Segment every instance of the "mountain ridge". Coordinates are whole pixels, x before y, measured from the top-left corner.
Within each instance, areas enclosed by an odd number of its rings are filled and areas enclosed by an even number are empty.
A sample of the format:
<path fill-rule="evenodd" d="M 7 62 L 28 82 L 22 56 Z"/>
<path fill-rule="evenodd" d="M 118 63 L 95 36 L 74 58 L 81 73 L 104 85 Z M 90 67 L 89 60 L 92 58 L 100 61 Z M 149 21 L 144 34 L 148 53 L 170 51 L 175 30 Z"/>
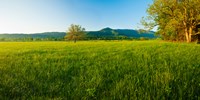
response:
<path fill-rule="evenodd" d="M 149 38 L 154 38 L 158 37 L 153 34 L 156 32 L 149 31 L 151 32 L 141 33 L 136 30 L 130 29 L 114 29 L 107 27 L 105 28 L 104 28 L 98 31 L 86 31 L 87 38 L 90 39 L 115 39 L 117 37 L 135 38 L 142 38 L 140 37 Z M 0 34 L 0 39 L 8 39 L 6 38 L 13 39 L 28 38 L 39 39 L 50 38 L 59 39 L 63 39 L 66 34 L 66 32 L 43 32 L 41 33 L 34 33 L 30 34 L 22 33 L 15 33 L 7 34 L 9 33 Z"/>

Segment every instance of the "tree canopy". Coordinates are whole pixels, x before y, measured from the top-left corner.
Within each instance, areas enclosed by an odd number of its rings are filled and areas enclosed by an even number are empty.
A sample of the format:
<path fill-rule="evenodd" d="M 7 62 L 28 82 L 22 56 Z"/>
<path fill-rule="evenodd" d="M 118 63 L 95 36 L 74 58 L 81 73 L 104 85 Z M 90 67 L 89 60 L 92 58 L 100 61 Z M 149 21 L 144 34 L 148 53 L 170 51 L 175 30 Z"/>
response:
<path fill-rule="evenodd" d="M 191 42 L 192 40 L 192 35 L 196 34 L 198 32 L 195 32 L 196 28 L 200 21 L 200 0 L 154 0 L 152 6 L 151 4 L 147 10 L 148 16 L 142 19 L 142 23 L 146 28 L 151 29 L 156 26 L 158 26 L 158 31 L 157 33 L 161 35 L 165 40 L 172 40 L 179 41 L 186 40 L 187 42 Z"/>

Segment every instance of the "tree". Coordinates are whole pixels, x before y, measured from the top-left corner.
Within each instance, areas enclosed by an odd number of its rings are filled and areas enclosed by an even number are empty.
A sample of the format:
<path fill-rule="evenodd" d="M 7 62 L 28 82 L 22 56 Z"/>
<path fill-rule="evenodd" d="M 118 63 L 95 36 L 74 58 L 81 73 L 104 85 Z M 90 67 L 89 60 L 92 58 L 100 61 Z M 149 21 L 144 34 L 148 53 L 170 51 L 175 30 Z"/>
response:
<path fill-rule="evenodd" d="M 146 18 L 143 18 L 141 22 L 145 27 L 150 29 L 156 26 L 158 26 L 158 34 L 159 34 L 166 40 L 186 40 L 187 42 L 191 42 L 191 38 L 194 33 L 195 35 L 194 31 L 197 25 L 199 24 L 200 20 L 200 10 L 199 12 L 200 6 L 200 0 L 154 0 L 152 6 L 151 4 L 147 10 L 148 15 L 149 14 Z M 183 38 L 184 36 L 185 38 L 185 39 Z"/>
<path fill-rule="evenodd" d="M 73 40 L 74 42 L 75 44 L 76 42 L 76 41 L 84 38 L 85 36 L 85 28 L 83 28 L 79 25 L 75 25 L 73 24 L 68 28 L 68 32 L 66 34 L 65 38 L 69 40 Z"/>

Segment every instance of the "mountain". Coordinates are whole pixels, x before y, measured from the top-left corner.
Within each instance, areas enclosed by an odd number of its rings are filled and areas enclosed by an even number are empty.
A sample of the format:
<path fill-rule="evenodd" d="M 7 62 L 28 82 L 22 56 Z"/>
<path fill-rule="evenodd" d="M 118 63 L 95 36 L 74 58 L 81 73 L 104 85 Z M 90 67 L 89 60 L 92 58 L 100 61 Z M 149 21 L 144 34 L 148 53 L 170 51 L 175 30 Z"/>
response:
<path fill-rule="evenodd" d="M 112 29 L 108 27 L 106 28 L 105 28 L 99 31 L 91 31 L 87 32 L 87 36 L 93 38 L 107 38 L 111 39 L 116 37 L 120 37 L 133 38 L 140 38 L 142 37 L 147 38 L 151 38 L 149 39 L 153 38 L 157 38 L 157 35 L 156 37 L 154 33 L 156 32 L 151 31 L 149 32 L 141 33 L 136 30 L 126 29 Z"/>
<path fill-rule="evenodd" d="M 86 39 L 115 39 L 124 38 L 122 39 L 129 38 L 142 38 L 140 37 L 147 38 L 156 38 L 156 35 L 155 37 L 154 32 L 140 33 L 136 30 L 126 29 L 112 29 L 108 27 L 103 29 L 102 29 L 98 31 L 87 31 Z M 12 40 L 12 39 L 16 40 L 25 39 L 25 40 L 29 39 L 36 40 L 36 39 L 41 40 L 63 40 L 63 39 L 66 34 L 66 32 L 45 32 L 43 33 L 26 34 L 0 34 L 0 40 Z"/>

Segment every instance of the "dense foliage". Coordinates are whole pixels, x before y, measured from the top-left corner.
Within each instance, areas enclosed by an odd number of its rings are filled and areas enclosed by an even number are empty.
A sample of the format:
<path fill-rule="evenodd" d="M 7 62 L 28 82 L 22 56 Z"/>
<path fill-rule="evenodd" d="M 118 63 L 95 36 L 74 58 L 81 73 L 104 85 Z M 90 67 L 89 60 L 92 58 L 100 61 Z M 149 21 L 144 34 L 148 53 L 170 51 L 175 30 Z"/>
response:
<path fill-rule="evenodd" d="M 173 99 L 178 100 L 198 100 L 200 97 L 200 53 L 200 46 L 196 44 L 172 43 L 157 41 L 119 41 L 111 42 L 97 41 L 92 42 L 77 42 L 76 44 L 71 42 L 0 42 L 0 98 L 1 100 L 32 99 L 36 100 L 55 99 L 79 100 L 82 99 L 106 99 L 111 100 L 116 99 L 118 100 L 122 99 L 145 100 L 169 100 Z"/>
<path fill-rule="evenodd" d="M 150 29 L 156 26 L 158 26 L 158 34 L 159 34 L 166 40 L 171 40 L 180 41 L 187 40 L 185 41 L 190 42 L 194 39 L 191 39 L 200 32 L 198 28 L 200 28 L 199 26 L 200 18 L 200 0 L 153 0 L 153 4 L 151 5 L 150 6 L 147 11 L 149 15 L 142 21 L 142 24 L 148 28 L 150 28 Z"/>

